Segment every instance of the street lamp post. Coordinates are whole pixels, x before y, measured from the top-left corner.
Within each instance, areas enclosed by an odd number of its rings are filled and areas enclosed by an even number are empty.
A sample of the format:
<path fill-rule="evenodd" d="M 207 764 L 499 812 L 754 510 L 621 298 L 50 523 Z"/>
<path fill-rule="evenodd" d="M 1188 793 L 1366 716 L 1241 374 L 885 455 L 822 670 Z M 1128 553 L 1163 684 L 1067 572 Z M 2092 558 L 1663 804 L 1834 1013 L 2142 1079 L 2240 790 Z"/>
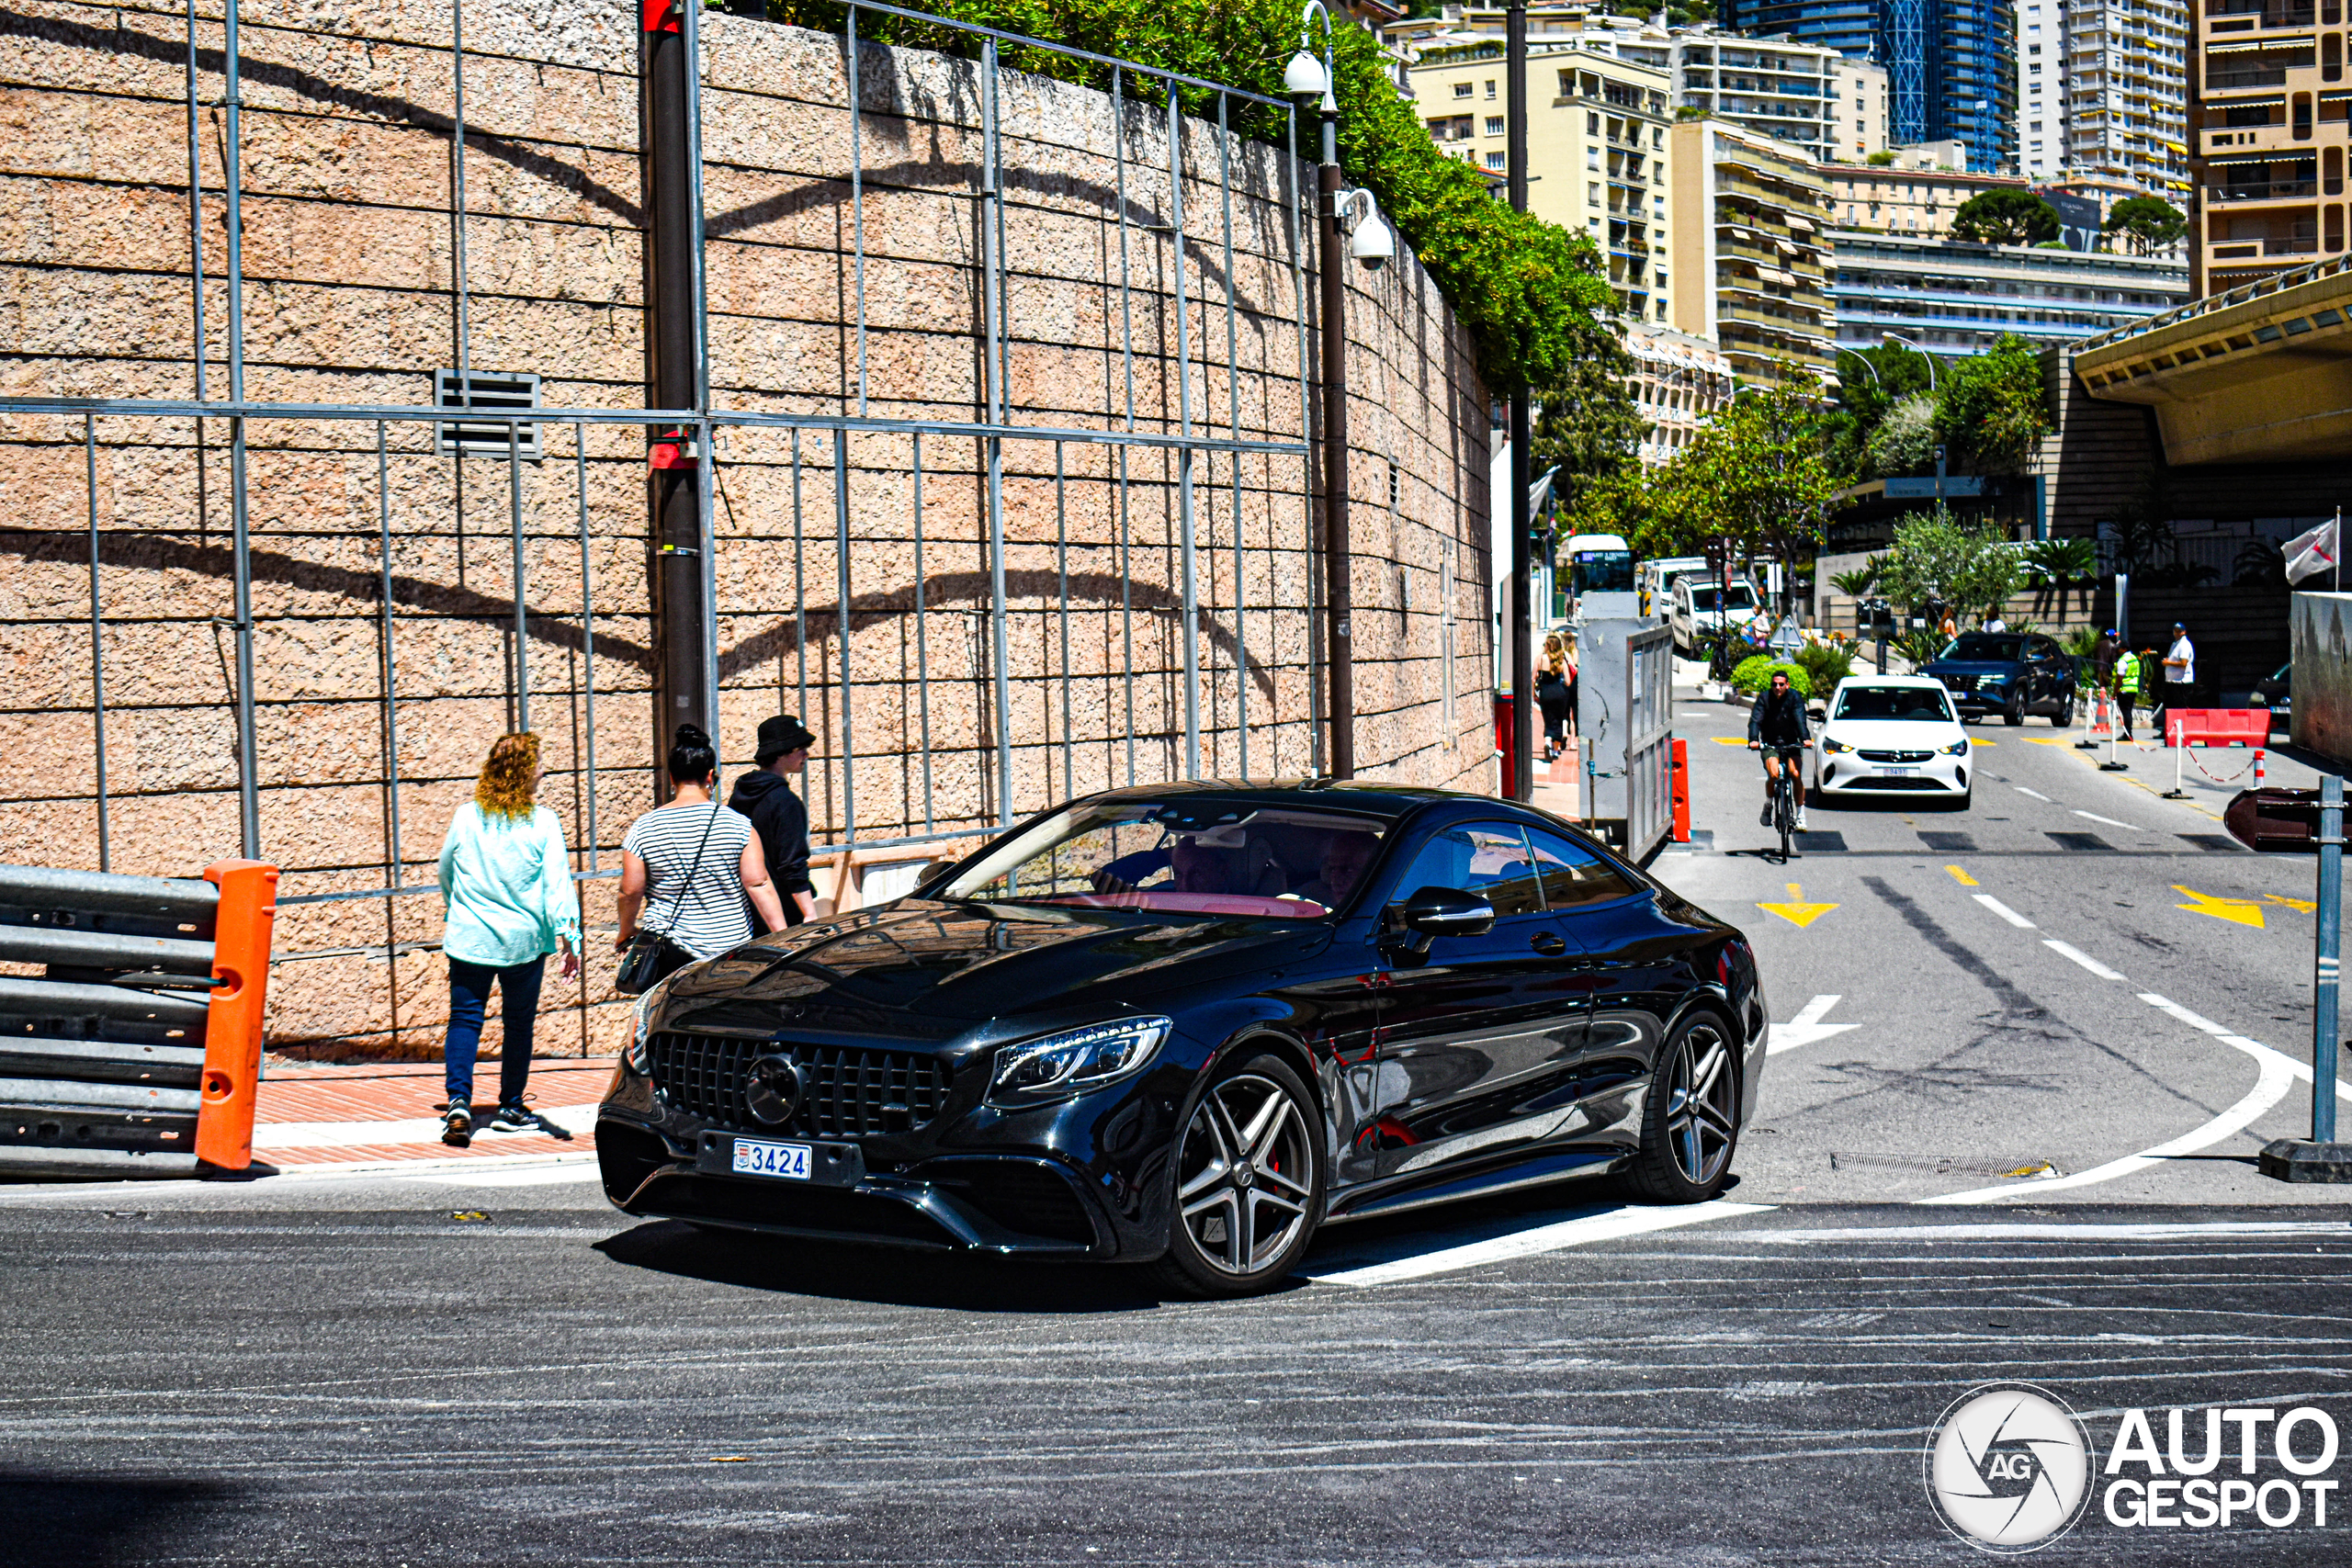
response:
<path fill-rule="evenodd" d="M 1510 410 L 1511 564 L 1512 775 L 1507 794 L 1516 800 L 1532 799 L 1534 741 L 1532 670 L 1532 543 L 1530 513 L 1531 423 L 1528 394 L 1522 387 L 1511 399 Z M 1507 93 L 1508 197 L 1513 210 L 1524 212 L 1528 208 L 1527 14 L 1525 0 L 1510 0 L 1507 9 Z"/>
<path fill-rule="evenodd" d="M 1300 49 L 1284 72 L 1285 89 L 1299 100 L 1317 99 L 1320 130 L 1317 220 L 1326 522 L 1325 541 L 1328 681 L 1329 722 L 1329 773 L 1343 780 L 1353 776 L 1351 609 L 1351 544 L 1350 539 L 1344 281 L 1340 239 L 1341 175 L 1336 143 L 1338 110 L 1334 90 L 1331 19 L 1321 0 L 1309 0 L 1303 9 Z M 1323 54 L 1318 62 L 1308 46 L 1316 19 L 1323 25 Z"/>
<path fill-rule="evenodd" d="M 1934 357 L 1917 344 L 1892 333 L 1883 333 L 1882 337 L 1883 342 L 1903 346 L 1921 355 L 1927 364 L 1929 396 L 1933 395 L 1936 380 Z"/>

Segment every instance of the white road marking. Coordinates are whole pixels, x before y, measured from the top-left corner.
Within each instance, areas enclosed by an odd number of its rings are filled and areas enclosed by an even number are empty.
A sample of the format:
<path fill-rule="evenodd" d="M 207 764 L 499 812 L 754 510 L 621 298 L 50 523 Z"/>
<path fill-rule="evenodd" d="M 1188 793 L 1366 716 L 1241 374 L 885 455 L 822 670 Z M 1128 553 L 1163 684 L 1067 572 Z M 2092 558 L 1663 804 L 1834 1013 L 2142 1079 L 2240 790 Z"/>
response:
<path fill-rule="evenodd" d="M 1824 1023 L 1821 1019 L 1842 998 L 1835 994 L 1814 997 L 1788 1024 L 1773 1024 L 1770 1027 L 1767 1050 L 1769 1055 L 1826 1039 L 1860 1026 L 1852 1023 Z"/>
<path fill-rule="evenodd" d="M 2093 821 L 2134 831 L 2147 831 L 2133 825 L 2084 810 L 2075 809 L 2073 814 Z"/>
<path fill-rule="evenodd" d="M 444 1124 L 438 1116 L 389 1121 L 363 1121 L 331 1122 L 261 1122 L 254 1125 L 253 1145 L 255 1150 L 316 1147 L 344 1147 L 437 1141 Z M 591 1104 L 532 1108 L 549 1122 L 575 1134 L 593 1130 L 598 1105 Z M 477 1143 L 517 1136 L 548 1135 L 541 1132 L 501 1133 L 489 1129 L 487 1115 L 477 1122 L 473 1135 Z"/>
<path fill-rule="evenodd" d="M 2055 803 L 2052 798 L 2025 786 L 2012 785 L 2013 789 L 2019 793 L 2048 803 Z"/>
<path fill-rule="evenodd" d="M 2300 1236 L 2330 1237 L 2352 1243 L 2352 1227 L 2340 1221 L 2228 1221 L 2171 1224 L 2085 1224 L 1999 1222 L 1968 1224 L 1752 1230 L 1741 1233 L 1741 1242 L 1775 1242 L 1793 1245 L 1880 1240 L 1889 1242 L 1995 1240 L 2183 1240 L 2201 1237 L 2254 1239 Z"/>
<path fill-rule="evenodd" d="M 2014 926 L 2023 929 L 2037 929 L 2034 922 L 2011 908 L 1991 895 L 1980 893 L 1973 896 L 1975 901 Z"/>
<path fill-rule="evenodd" d="M 2126 976 L 2066 942 L 2052 939 L 2045 939 L 2045 945 L 2100 978 L 2112 981 L 2123 981 Z"/>
<path fill-rule="evenodd" d="M 2311 1083 L 2313 1078 L 2312 1071 L 2307 1065 L 2249 1038 L 2230 1032 L 2224 1028 L 2157 994 L 2141 992 L 2139 998 L 2194 1028 L 2211 1034 L 2222 1042 L 2249 1054 L 2274 1056 L 2285 1065 L 2285 1070 L 2301 1082 Z M 2352 1100 L 2352 1087 L 2339 1077 L 2336 1084 L 2336 1092 L 2340 1100 Z"/>
<path fill-rule="evenodd" d="M 2287 1057 L 2264 1048 L 2258 1084 L 2238 1102 L 2206 1123 L 2174 1140 L 2074 1175 L 2024 1181 L 1918 1200 L 1921 1203 L 1956 1205 L 2038 1200 L 2051 1191 L 2097 1184 L 2201 1150 L 2242 1132 L 2283 1099 L 2294 1082 Z"/>
<path fill-rule="evenodd" d="M 592 1181 L 600 1179 L 597 1166 L 583 1162 L 561 1165 L 537 1165 L 475 1171 L 437 1169 L 411 1179 L 426 1184 L 454 1188 L 516 1188 Z"/>
<path fill-rule="evenodd" d="M 1403 1256 L 1368 1265 L 1321 1272 L 1312 1269 L 1299 1270 L 1303 1277 L 1327 1283 L 1370 1287 L 1396 1283 L 1661 1230 L 1767 1212 L 1775 1206 L 1716 1201 L 1675 1207 L 1618 1207 L 1586 1213 L 1576 1217 L 1470 1244 Z"/>

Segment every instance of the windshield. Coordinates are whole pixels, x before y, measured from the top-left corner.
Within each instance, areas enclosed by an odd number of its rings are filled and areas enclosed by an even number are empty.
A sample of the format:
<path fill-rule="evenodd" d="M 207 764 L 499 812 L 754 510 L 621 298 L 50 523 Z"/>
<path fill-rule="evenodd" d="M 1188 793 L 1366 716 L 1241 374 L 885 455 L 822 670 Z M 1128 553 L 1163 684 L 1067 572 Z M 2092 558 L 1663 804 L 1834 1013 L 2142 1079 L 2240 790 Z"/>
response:
<path fill-rule="evenodd" d="M 1573 557 L 1573 579 L 1577 592 L 1631 592 L 1634 588 L 1634 565 L 1632 554 L 1627 550 L 1577 550 Z"/>
<path fill-rule="evenodd" d="M 1951 721 L 1952 716 L 1945 693 L 1939 687 L 1905 686 L 1849 686 L 1841 694 L 1833 719 Z"/>
<path fill-rule="evenodd" d="M 1723 609 L 1742 610 L 1754 609 L 1756 601 L 1752 588 L 1746 583 L 1734 583 L 1727 591 L 1712 585 L 1692 587 L 1690 591 L 1691 605 L 1694 611 L 1712 611 Z"/>
<path fill-rule="evenodd" d="M 2020 661 L 2024 641 L 2023 637 L 1977 633 L 1959 637 L 1938 656 L 1941 659 L 1984 661 L 2013 662 Z"/>
<path fill-rule="evenodd" d="M 991 902 L 1020 902 L 1296 919 L 1321 919 L 1343 904 L 1376 862 L 1386 825 L 1383 821 L 1330 812 L 1181 797 L 1171 800 L 1105 800 L 1071 807 L 1015 838 L 942 889 L 938 897 Z"/>

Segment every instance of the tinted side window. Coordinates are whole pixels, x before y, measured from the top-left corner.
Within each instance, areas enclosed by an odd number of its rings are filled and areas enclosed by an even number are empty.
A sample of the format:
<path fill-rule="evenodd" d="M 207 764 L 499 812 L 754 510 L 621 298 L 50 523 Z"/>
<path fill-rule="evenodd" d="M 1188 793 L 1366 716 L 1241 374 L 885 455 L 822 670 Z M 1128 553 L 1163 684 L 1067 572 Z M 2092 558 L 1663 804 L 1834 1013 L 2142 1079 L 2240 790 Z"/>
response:
<path fill-rule="evenodd" d="M 1425 886 L 1472 892 L 1491 903 L 1498 917 L 1534 913 L 1544 908 L 1526 840 L 1516 827 L 1496 825 L 1450 828 L 1437 831 L 1421 847 L 1394 887 L 1393 897 L 1399 903 Z"/>
<path fill-rule="evenodd" d="M 1530 829 L 1529 832 L 1540 883 L 1547 906 L 1554 910 L 1568 909 L 1617 898 L 1635 891 L 1635 887 L 1618 869 L 1591 852 L 1546 830 Z"/>

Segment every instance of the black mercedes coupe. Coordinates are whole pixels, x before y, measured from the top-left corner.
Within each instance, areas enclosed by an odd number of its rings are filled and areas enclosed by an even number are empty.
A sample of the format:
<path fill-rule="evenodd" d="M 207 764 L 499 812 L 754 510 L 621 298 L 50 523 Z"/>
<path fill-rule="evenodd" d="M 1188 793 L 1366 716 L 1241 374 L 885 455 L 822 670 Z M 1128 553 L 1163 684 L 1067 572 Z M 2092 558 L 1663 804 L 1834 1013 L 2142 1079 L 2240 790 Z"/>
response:
<path fill-rule="evenodd" d="M 1612 1173 L 1652 1201 L 1693 1202 L 1720 1193 L 1759 1087 L 1768 1017 L 1748 942 L 1563 821 L 1512 803 L 1427 789 L 1317 781 L 1269 786 L 1210 783 L 1110 791 L 1034 818 L 888 905 L 769 935 L 678 973 L 639 1000 L 633 1042 L 600 1111 L 595 1136 L 605 1191 L 622 1211 L 731 1229 L 1020 1256 L 1152 1262 L 1170 1289 L 1236 1295 L 1272 1286 L 1295 1266 L 1318 1226 L 1568 1178 Z"/>

